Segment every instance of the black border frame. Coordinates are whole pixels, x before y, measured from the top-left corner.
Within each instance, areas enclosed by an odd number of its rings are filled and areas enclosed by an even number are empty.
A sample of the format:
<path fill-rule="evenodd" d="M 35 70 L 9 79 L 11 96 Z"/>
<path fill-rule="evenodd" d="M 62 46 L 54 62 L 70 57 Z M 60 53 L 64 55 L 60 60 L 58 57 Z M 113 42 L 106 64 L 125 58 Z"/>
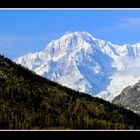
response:
<path fill-rule="evenodd" d="M 63 140 L 72 139 L 70 140 L 77 139 L 95 139 L 93 140 L 105 139 L 109 140 L 116 139 L 128 139 L 135 140 L 140 138 L 140 132 L 138 131 L 118 131 L 114 130 L 106 131 L 87 131 L 72 131 L 68 130 L 68 131 L 42 131 L 16 131 L 6 131 L 2 130 L 4 131 L 0 131 L 0 137 L 4 138 L 5 139 L 13 139 L 11 138 L 23 139 L 25 140 L 25 138 L 33 139 L 33 138 L 42 140 L 43 138 L 46 140 L 51 139 L 51 140 L 55 139 L 59 140 L 59 139 Z M 140 7 L 140 3 L 138 3 L 138 0 L 133 0 L 133 2 L 129 0 L 88 0 L 90 1 L 80 0 L 75 1 L 69 0 L 71 1 L 63 0 L 57 0 L 51 1 L 53 0 L 48 1 L 42 0 L 39 1 L 35 0 L 36 1 L 31 0 L 30 2 L 28 1 L 24 1 L 8 0 L 10 1 L 5 0 L 0 2 L 0 8 L 59 8 L 57 9 L 62 8 L 138 8 Z"/>

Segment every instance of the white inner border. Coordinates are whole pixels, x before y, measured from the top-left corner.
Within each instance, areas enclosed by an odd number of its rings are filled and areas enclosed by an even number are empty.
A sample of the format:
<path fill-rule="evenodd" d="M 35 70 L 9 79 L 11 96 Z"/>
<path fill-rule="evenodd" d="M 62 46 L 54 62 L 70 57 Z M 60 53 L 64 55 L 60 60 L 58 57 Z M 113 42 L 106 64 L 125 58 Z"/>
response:
<path fill-rule="evenodd" d="M 140 10 L 140 8 L 0 8 L 0 10 Z"/>

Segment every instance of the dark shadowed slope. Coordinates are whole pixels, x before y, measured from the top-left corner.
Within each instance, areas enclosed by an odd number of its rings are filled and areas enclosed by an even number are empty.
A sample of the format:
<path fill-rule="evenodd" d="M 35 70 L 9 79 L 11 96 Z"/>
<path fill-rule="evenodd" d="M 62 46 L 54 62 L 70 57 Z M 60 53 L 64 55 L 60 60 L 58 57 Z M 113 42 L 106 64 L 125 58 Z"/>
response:
<path fill-rule="evenodd" d="M 140 114 L 140 80 L 139 82 L 134 85 L 135 86 L 130 86 L 124 89 L 121 93 L 122 94 L 120 94 L 113 99 L 112 103 L 116 104 L 120 106 L 122 106 L 133 111 L 138 114 Z"/>
<path fill-rule="evenodd" d="M 83 93 L 80 93 L 70 89 L 57 84 L 48 80 L 37 75 L 31 71 L 21 66 L 14 63 L 8 59 L 0 55 L 0 128 L 3 129 L 140 129 L 140 120 L 139 116 L 132 112 L 116 106 L 109 103 L 101 99 L 95 98 Z"/>

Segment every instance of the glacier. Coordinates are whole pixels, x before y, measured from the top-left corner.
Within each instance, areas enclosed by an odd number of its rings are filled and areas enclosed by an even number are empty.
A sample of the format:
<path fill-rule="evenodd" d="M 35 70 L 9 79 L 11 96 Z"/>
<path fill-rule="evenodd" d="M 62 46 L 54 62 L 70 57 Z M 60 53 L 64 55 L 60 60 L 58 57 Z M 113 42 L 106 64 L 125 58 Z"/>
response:
<path fill-rule="evenodd" d="M 26 55 L 20 57 L 14 60 L 17 64 L 20 64 L 26 67 L 40 75 L 58 83 L 73 89 L 81 92 L 85 92 L 90 95 L 99 97 L 109 101 L 112 101 L 114 97 L 120 94 L 123 89 L 128 86 L 134 84 L 140 80 L 140 43 L 119 45 L 113 44 L 109 41 L 101 40 L 102 39 L 97 39 L 88 32 L 81 32 L 78 31 L 74 32 L 69 32 L 65 34 L 57 40 L 52 40 L 42 51 L 34 53 L 30 53 Z"/>

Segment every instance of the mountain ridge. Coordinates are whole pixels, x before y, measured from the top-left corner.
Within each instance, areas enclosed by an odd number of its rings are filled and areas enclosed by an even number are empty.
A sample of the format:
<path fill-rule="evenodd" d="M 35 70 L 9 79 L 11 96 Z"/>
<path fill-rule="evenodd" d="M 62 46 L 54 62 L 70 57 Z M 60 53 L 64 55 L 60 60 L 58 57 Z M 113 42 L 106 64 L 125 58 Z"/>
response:
<path fill-rule="evenodd" d="M 29 55 L 25 55 L 14 60 L 18 64 L 20 64 L 34 71 L 38 74 L 49 79 L 66 86 L 78 91 L 85 92 L 91 95 L 100 97 L 110 101 L 121 92 L 124 88 L 137 82 L 140 78 L 140 74 L 133 72 L 130 62 L 136 61 L 140 55 L 140 44 L 138 43 L 132 45 L 128 44 L 122 45 L 115 45 L 108 41 L 97 39 L 90 34 L 86 32 L 71 32 L 73 33 L 68 33 L 56 40 L 51 41 L 45 48 L 44 50 L 36 53 L 30 53 Z M 125 75 L 128 71 L 132 73 L 129 75 Z M 140 69 L 140 63 L 138 69 Z"/>
<path fill-rule="evenodd" d="M 137 82 L 137 83 L 132 86 L 129 86 L 124 89 L 123 90 L 121 93 L 112 100 L 112 103 L 126 108 L 140 115 L 140 81 Z"/>

